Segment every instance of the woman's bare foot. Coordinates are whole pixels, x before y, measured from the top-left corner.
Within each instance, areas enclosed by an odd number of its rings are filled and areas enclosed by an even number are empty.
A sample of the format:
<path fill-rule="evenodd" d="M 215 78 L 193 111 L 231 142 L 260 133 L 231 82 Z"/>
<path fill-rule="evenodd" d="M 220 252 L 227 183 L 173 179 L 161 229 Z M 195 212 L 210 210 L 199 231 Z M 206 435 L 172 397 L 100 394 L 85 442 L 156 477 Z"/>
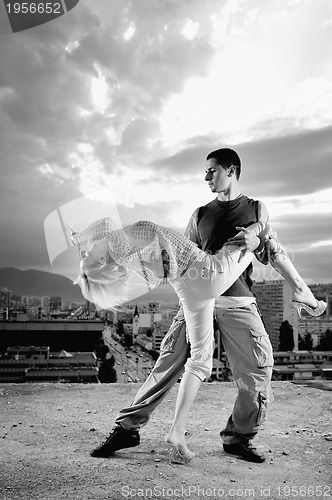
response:
<path fill-rule="evenodd" d="M 165 442 L 169 449 L 172 462 L 179 463 L 188 463 L 191 459 L 195 457 L 194 453 L 190 451 L 185 442 L 184 433 L 178 433 L 172 429 L 165 438 Z"/>

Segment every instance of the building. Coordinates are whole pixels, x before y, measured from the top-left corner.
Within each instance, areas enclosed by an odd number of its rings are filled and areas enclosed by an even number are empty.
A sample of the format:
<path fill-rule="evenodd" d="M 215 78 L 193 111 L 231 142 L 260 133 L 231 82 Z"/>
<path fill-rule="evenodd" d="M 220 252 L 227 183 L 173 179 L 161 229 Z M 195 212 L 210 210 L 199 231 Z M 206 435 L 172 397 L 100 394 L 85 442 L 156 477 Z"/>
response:
<path fill-rule="evenodd" d="M 132 338 L 133 334 L 133 323 L 123 323 L 123 331 L 124 335 L 130 335 Z"/>
<path fill-rule="evenodd" d="M 43 308 L 48 308 L 50 303 L 50 298 L 47 296 L 42 296 L 41 299 L 41 304 Z"/>
<path fill-rule="evenodd" d="M 133 336 L 133 342 L 135 342 L 138 336 L 139 332 L 139 315 L 137 305 L 136 305 L 134 313 L 133 322 L 133 328 L 132 332 Z"/>
<path fill-rule="evenodd" d="M 8 320 L 9 314 L 9 310 L 11 298 L 11 291 L 6 288 L 0 288 L 0 320 Z"/>
<path fill-rule="evenodd" d="M 274 351 L 274 365 L 273 369 L 272 380 L 297 380 L 332 379 L 332 351 L 304 351 Z M 223 368 L 231 377 L 231 373 L 226 353 L 222 353 L 221 360 L 223 364 Z"/>
<path fill-rule="evenodd" d="M 39 347 L 31 346 L 20 347 L 8 347 L 4 356 L 0 357 L 0 382 L 56 382 L 60 381 L 71 382 L 98 382 L 98 376 L 97 359 L 94 352 L 74 352 L 70 353 L 64 350 L 57 353 L 51 353 L 49 346 L 43 346 Z"/>
<path fill-rule="evenodd" d="M 152 334 L 152 349 L 158 352 L 160 352 L 160 348 L 162 341 L 164 337 L 168 331 L 172 321 L 165 320 L 163 321 L 155 322 Z"/>
<path fill-rule="evenodd" d="M 332 329 L 332 284 L 326 284 L 310 285 L 311 290 L 318 300 L 324 300 L 328 305 L 325 313 L 318 317 L 310 316 L 307 312 L 303 311 L 301 320 L 291 302 L 292 292 L 289 284 L 284 280 L 272 280 L 270 281 L 263 281 L 254 283 L 253 290 L 257 298 L 257 303 L 261 312 L 268 335 L 269 334 L 274 351 L 279 349 L 279 329 L 282 322 L 287 320 L 293 328 L 294 350 L 298 350 L 298 341 L 299 337 L 304 338 L 308 333 L 312 336 L 313 342 L 313 347 L 319 345 L 320 339 L 327 329 Z"/>
<path fill-rule="evenodd" d="M 138 337 L 136 341 L 136 344 L 141 346 L 145 351 L 149 351 L 153 350 L 153 342 L 151 338 L 152 337 L 147 337 L 147 336 L 143 334 Z"/>
<path fill-rule="evenodd" d="M 22 297 L 19 295 L 15 294 L 11 294 L 10 299 L 10 307 L 13 308 L 17 308 L 22 306 Z"/>
<path fill-rule="evenodd" d="M 302 351 L 274 352 L 274 358 L 275 364 L 273 368 L 273 380 L 293 380 L 332 379 L 332 351 L 307 351 Z"/>
<path fill-rule="evenodd" d="M 3 308 L 9 307 L 11 298 L 11 291 L 6 288 L 0 288 L 0 307 Z"/>
<path fill-rule="evenodd" d="M 290 285 L 284 280 L 275 280 L 265 281 L 255 282 L 253 286 L 253 290 L 256 296 L 258 306 L 262 315 L 266 330 L 270 338 L 273 349 L 278 351 L 279 347 L 279 329 L 283 321 L 288 321 L 293 328 L 294 342 L 294 349 L 298 349 L 298 329 L 299 321 L 297 313 L 295 309 L 291 304 L 292 292 Z"/>
<path fill-rule="evenodd" d="M 159 317 L 161 320 L 161 314 L 159 313 L 153 313 L 147 312 L 149 313 L 140 313 L 138 319 L 138 335 L 143 334 L 152 334 L 153 329 L 153 325 L 155 321 L 158 321 Z"/>
<path fill-rule="evenodd" d="M 49 359 L 50 355 L 50 350 L 49 346 L 42 346 L 38 347 L 32 346 L 17 346 L 15 347 L 9 347 L 6 351 L 5 358 L 19 360 L 25 360 L 30 359 L 32 360 Z"/>
<path fill-rule="evenodd" d="M 50 297 L 49 303 L 49 307 L 51 312 L 61 310 L 62 306 L 62 302 L 61 297 L 57 296 L 53 296 L 55 297 Z"/>
<path fill-rule="evenodd" d="M 0 307 L 0 321 L 7 321 L 9 318 L 9 309 L 6 307 Z"/>
<path fill-rule="evenodd" d="M 48 345 L 52 351 L 56 352 L 65 349 L 68 351 L 79 351 L 84 352 L 93 351 L 98 339 L 102 336 L 102 332 L 104 328 L 104 323 L 99 320 L 37 320 L 33 321 L 0 321 L 0 354 L 5 352 L 7 348 L 13 345 L 24 346 L 37 345 Z"/>
<path fill-rule="evenodd" d="M 307 315 L 299 321 L 298 333 L 303 339 L 308 334 L 310 334 L 312 338 L 313 342 L 313 348 L 316 348 L 319 344 L 327 329 L 332 330 L 332 316 L 326 316 L 325 313 L 319 317 L 314 317 Z"/>

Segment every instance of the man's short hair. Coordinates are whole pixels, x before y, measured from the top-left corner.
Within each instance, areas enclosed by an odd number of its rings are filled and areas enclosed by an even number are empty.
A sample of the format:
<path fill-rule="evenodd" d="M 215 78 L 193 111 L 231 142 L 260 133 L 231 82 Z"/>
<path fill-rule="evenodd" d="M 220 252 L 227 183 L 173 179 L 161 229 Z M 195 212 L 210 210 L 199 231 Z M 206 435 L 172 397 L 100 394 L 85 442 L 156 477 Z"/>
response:
<path fill-rule="evenodd" d="M 208 154 L 206 160 L 215 159 L 218 165 L 220 165 L 225 169 L 231 166 L 235 166 L 235 174 L 237 179 L 241 178 L 240 177 L 241 171 L 241 161 L 239 155 L 233 150 L 229 148 L 223 148 L 214 151 Z"/>

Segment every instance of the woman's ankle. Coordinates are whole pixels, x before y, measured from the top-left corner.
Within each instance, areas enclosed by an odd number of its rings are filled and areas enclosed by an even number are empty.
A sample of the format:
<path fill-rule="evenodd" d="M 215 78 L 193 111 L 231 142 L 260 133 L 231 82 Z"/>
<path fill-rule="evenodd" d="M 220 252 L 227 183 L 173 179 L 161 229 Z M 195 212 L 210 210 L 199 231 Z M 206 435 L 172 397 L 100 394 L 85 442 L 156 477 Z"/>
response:
<path fill-rule="evenodd" d="M 169 442 L 174 441 L 184 440 L 185 431 L 179 430 L 178 428 L 172 427 L 167 434 L 165 439 L 166 443 L 168 440 Z"/>
<path fill-rule="evenodd" d="M 297 288 L 293 288 L 292 299 L 297 302 L 301 302 L 311 307 L 315 308 L 317 305 L 317 300 L 312 293 L 309 287 L 304 283 L 298 283 L 296 287 Z"/>

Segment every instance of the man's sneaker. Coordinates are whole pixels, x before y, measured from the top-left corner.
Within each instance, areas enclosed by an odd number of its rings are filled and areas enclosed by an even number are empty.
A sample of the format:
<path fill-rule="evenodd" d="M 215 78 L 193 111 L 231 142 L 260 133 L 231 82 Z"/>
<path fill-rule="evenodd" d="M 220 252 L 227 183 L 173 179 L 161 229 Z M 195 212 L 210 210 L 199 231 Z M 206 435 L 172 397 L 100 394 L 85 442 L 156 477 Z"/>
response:
<path fill-rule="evenodd" d="M 116 425 L 111 432 L 104 442 L 89 454 L 93 457 L 101 457 L 106 458 L 112 455 L 115 451 L 126 448 L 134 447 L 140 445 L 140 437 L 138 431 L 125 430 L 122 426 Z"/>
<path fill-rule="evenodd" d="M 223 448 L 226 453 L 232 454 L 240 456 L 246 460 L 250 462 L 261 463 L 265 461 L 265 456 L 257 451 L 248 441 L 243 443 L 239 443 L 227 445 L 228 444 L 223 444 Z"/>

